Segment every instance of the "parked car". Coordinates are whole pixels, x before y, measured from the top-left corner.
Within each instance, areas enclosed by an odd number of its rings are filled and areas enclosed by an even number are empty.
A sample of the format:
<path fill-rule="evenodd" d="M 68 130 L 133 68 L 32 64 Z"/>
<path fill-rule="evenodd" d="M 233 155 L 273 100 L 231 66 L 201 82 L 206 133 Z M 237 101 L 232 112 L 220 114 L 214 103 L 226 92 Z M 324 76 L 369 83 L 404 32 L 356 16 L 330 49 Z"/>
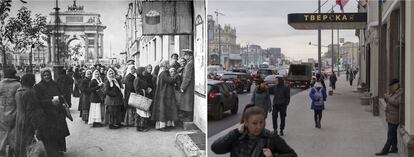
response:
<path fill-rule="evenodd" d="M 280 75 L 268 75 L 264 80 L 265 83 L 269 90 L 269 94 L 274 94 L 273 91 L 273 90 L 278 83 L 278 81 L 277 77 L 284 77 Z M 285 80 L 285 84 L 287 85 L 287 83 Z"/>
<path fill-rule="evenodd" d="M 219 120 L 223 118 L 223 113 L 229 110 L 230 110 L 232 114 L 237 114 L 238 110 L 238 97 L 237 95 L 225 82 L 221 81 L 214 80 L 208 79 L 207 84 L 208 82 L 208 89 L 207 87 L 208 95 L 208 115 L 217 120 Z"/>
<path fill-rule="evenodd" d="M 237 93 L 241 93 L 245 91 L 250 92 L 252 83 L 253 82 L 249 79 L 250 75 L 245 73 L 240 73 L 225 71 L 217 73 L 217 80 L 223 81 L 229 83 L 234 83 L 236 87 L 235 89 Z"/>
<path fill-rule="evenodd" d="M 287 82 L 288 82 L 290 87 L 299 86 L 303 86 L 307 89 L 310 85 L 312 78 L 312 66 L 313 65 L 305 63 L 307 64 L 291 64 L 289 68 L 289 72 L 287 76 Z"/>
<path fill-rule="evenodd" d="M 218 72 L 220 72 L 224 71 L 224 68 L 219 65 L 209 65 L 207 68 L 208 73 L 208 77 L 212 79 L 215 79 L 217 75 Z"/>

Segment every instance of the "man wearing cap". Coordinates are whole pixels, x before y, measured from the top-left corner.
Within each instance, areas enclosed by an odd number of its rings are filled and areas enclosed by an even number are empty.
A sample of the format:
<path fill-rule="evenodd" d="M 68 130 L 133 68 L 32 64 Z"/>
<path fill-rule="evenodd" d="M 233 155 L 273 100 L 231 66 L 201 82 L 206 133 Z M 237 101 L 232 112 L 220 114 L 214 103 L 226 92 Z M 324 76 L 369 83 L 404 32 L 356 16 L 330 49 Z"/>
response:
<path fill-rule="evenodd" d="M 184 117 L 183 121 L 192 121 L 193 117 L 194 99 L 194 88 L 195 84 L 194 75 L 194 67 L 193 54 L 192 50 L 186 49 L 185 49 L 181 51 L 185 52 L 184 53 L 184 57 L 187 61 L 187 63 L 185 66 L 182 78 L 182 82 L 180 88 L 182 95 L 180 102 L 178 106 L 178 109 L 183 113 Z"/>
<path fill-rule="evenodd" d="M 389 153 L 396 153 L 398 152 L 397 143 L 397 131 L 400 120 L 399 109 L 401 105 L 401 101 L 403 92 L 403 88 L 400 88 L 400 84 L 398 79 L 394 79 L 390 82 L 389 86 L 389 90 L 388 92 L 384 94 L 384 99 L 387 105 L 386 106 L 385 112 L 386 120 L 388 124 L 387 140 L 381 152 L 376 153 L 375 155 L 380 156 L 386 155 Z"/>
<path fill-rule="evenodd" d="M 178 62 L 178 58 L 179 58 L 178 54 L 174 53 L 170 56 L 170 67 L 172 67 L 176 69 L 177 69 L 181 66 L 180 65 Z"/>

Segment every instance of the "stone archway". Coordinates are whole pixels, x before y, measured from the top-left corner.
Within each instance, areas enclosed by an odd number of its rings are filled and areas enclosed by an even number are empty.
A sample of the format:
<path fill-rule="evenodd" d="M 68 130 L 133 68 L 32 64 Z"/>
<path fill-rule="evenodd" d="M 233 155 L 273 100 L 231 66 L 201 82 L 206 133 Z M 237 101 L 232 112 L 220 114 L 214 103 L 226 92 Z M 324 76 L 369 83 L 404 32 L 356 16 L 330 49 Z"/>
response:
<path fill-rule="evenodd" d="M 59 17 L 57 21 L 58 25 L 56 27 L 56 14 L 53 12 L 49 14 L 51 20 L 47 26 L 51 32 L 48 43 L 49 47 L 49 56 L 48 63 L 57 64 L 68 64 L 69 60 L 66 59 L 68 51 L 68 45 L 73 41 L 77 40 L 81 41 L 84 45 L 85 50 L 86 54 L 93 54 L 87 58 L 82 58 L 83 62 L 91 64 L 99 62 L 99 59 L 103 58 L 103 30 L 107 28 L 101 22 L 100 18 L 100 14 L 96 13 L 85 12 L 83 6 L 78 6 L 75 0 L 72 6 L 68 6 L 67 10 L 59 13 Z M 57 47 L 56 43 L 59 43 L 59 47 Z M 90 55 L 83 55 L 88 56 Z"/>

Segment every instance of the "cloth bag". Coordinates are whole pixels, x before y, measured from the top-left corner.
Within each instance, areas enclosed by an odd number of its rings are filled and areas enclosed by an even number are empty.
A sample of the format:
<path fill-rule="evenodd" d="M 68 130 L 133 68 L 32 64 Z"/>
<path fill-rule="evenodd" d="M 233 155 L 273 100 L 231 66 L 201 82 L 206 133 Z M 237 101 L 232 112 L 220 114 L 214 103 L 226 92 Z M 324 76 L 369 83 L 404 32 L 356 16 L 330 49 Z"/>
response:
<path fill-rule="evenodd" d="M 145 111 L 149 111 L 150 108 L 152 103 L 152 99 L 150 99 L 146 97 L 136 93 L 131 93 L 129 98 L 128 105 L 135 108 Z M 144 93 L 143 91 L 144 95 L 145 95 L 145 90 Z"/>
<path fill-rule="evenodd" d="M 43 142 L 39 140 L 35 135 L 34 138 L 31 144 L 26 147 L 27 157 L 47 157 L 47 154 L 46 149 Z"/>
<path fill-rule="evenodd" d="M 61 105 L 64 107 L 66 116 L 69 120 L 73 121 L 73 118 L 70 112 L 70 108 L 66 100 L 66 99 L 63 98 L 63 96 L 59 96 L 62 98 L 59 100 L 63 100 L 64 103 Z"/>

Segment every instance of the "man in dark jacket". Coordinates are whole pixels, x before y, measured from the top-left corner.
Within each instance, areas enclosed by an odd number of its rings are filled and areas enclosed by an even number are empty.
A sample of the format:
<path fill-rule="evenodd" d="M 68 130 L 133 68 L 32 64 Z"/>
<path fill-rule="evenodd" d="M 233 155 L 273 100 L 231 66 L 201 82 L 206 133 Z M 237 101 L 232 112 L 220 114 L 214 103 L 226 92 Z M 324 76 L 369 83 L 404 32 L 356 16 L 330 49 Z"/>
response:
<path fill-rule="evenodd" d="M 290 91 L 289 87 L 284 84 L 284 81 L 282 77 L 278 77 L 278 84 L 275 86 L 274 90 L 273 109 L 272 116 L 273 120 L 273 124 L 274 132 L 277 133 L 277 127 L 278 127 L 277 123 L 278 113 L 279 113 L 281 118 L 280 131 L 280 135 L 282 136 L 284 135 L 283 131 L 285 127 L 285 120 L 287 107 L 290 101 Z"/>
<path fill-rule="evenodd" d="M 72 106 L 71 101 L 71 94 L 74 81 L 71 75 L 72 75 L 70 71 L 68 69 L 69 75 L 68 73 L 67 75 L 65 70 L 61 70 L 61 74 L 60 74 L 58 79 L 57 80 L 57 81 L 59 88 L 64 95 L 64 99 L 65 99 L 69 106 L 70 107 Z"/>
<path fill-rule="evenodd" d="M 334 89 L 335 91 L 336 87 L 336 83 L 337 79 L 336 75 L 332 70 L 332 73 L 329 79 L 331 84 L 332 89 Z"/>

